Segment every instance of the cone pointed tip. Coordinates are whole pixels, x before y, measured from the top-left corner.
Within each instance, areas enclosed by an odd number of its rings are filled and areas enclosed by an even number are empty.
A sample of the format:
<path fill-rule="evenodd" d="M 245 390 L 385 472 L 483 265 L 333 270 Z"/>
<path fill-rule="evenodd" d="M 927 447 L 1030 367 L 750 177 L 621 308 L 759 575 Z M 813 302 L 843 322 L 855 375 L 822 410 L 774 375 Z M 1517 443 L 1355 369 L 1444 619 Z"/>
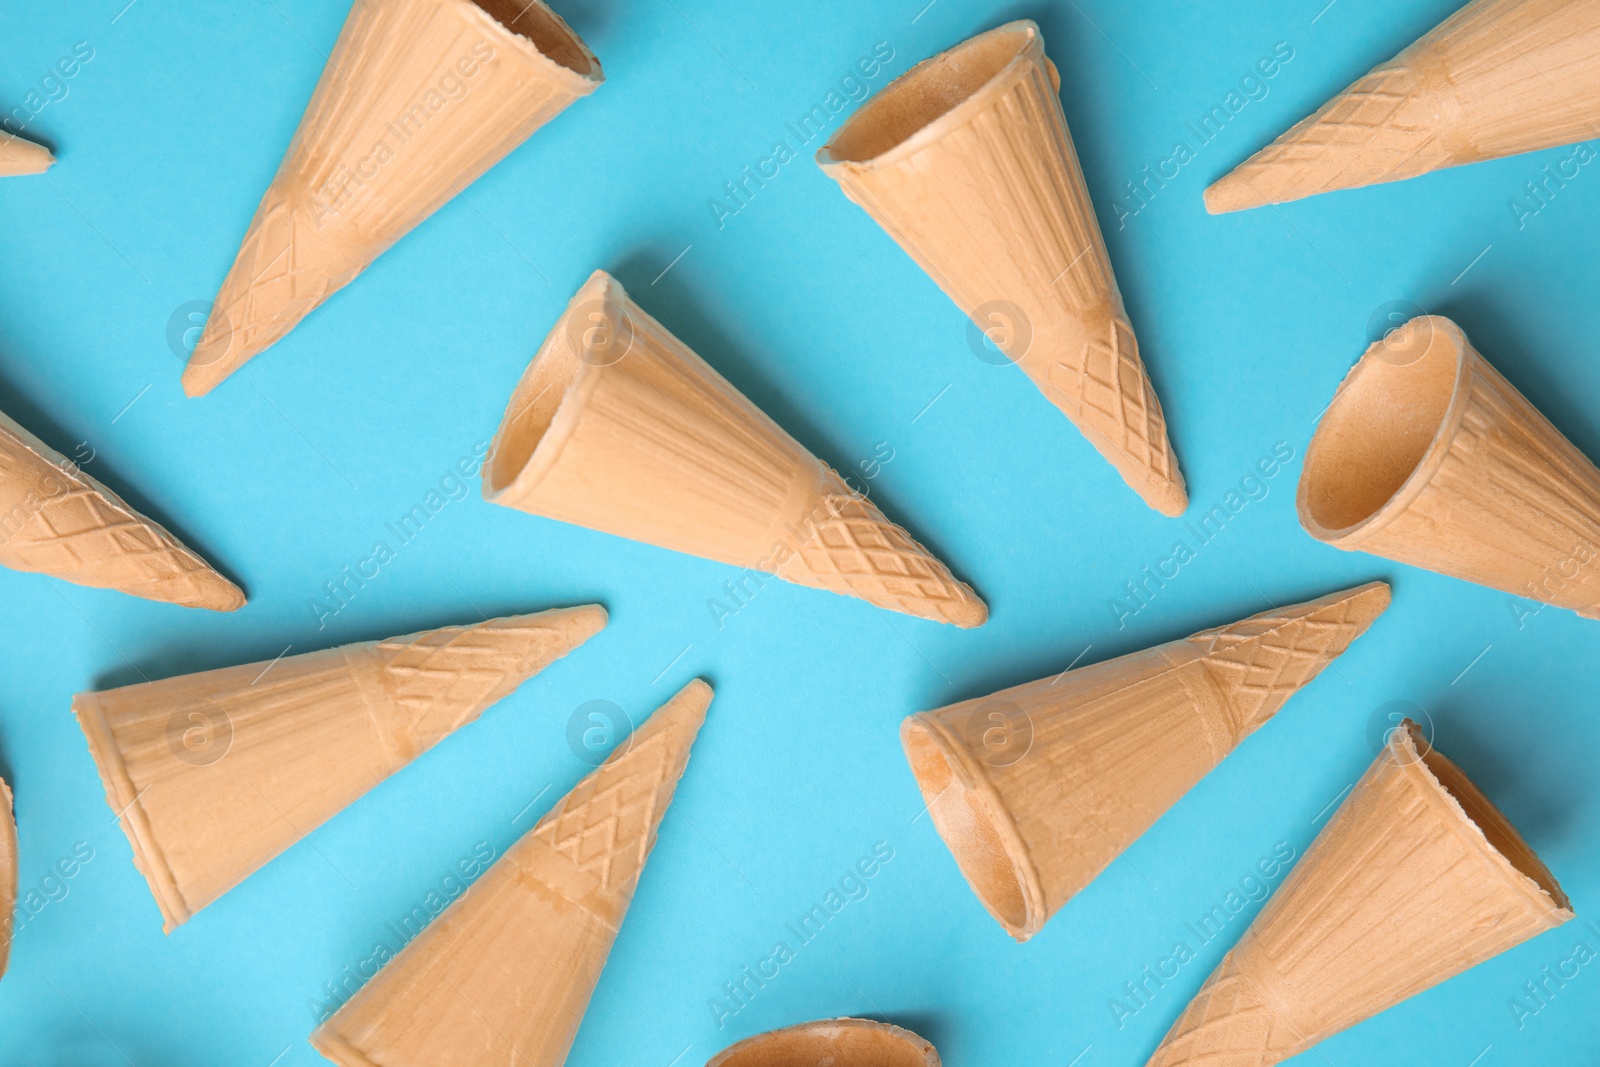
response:
<path fill-rule="evenodd" d="M 680 700 L 699 706 L 702 713 L 709 705 L 714 696 L 714 688 L 702 678 L 693 678 L 670 699 L 669 703 Z"/>
<path fill-rule="evenodd" d="M 587 604 L 565 610 L 565 619 L 568 632 L 572 639 L 573 647 L 582 644 L 605 628 L 609 621 L 609 614 L 603 606 L 598 604 Z"/>
<path fill-rule="evenodd" d="M 247 596 L 236 584 L 212 571 L 202 580 L 200 594 L 190 605 L 220 612 L 233 612 L 247 604 Z"/>
<path fill-rule="evenodd" d="M 1208 187 L 1203 194 L 1205 206 L 1208 213 L 1214 215 L 1236 212 L 1266 205 L 1267 201 L 1253 186 L 1240 170 L 1234 170 Z"/>
<path fill-rule="evenodd" d="M 961 629 L 973 629 L 983 626 L 989 619 L 989 609 L 985 601 L 974 592 L 969 591 L 969 596 L 959 603 L 951 618 L 952 623 Z"/>

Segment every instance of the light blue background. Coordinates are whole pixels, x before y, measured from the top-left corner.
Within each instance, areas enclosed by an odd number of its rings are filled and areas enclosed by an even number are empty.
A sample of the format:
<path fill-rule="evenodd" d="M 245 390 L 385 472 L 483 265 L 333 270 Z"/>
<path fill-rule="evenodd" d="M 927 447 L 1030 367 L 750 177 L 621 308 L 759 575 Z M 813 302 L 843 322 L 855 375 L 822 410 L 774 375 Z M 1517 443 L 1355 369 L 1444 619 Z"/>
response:
<path fill-rule="evenodd" d="M 1311 0 L 818 3 L 568 0 L 557 6 L 601 58 L 608 78 L 208 399 L 185 400 L 166 331 L 175 308 L 214 295 L 315 84 L 348 6 L 311 0 L 97 0 L 39 5 L 10 0 L 0 12 L 0 105 L 11 108 L 80 40 L 95 56 L 26 130 L 60 156 L 49 176 L 0 180 L 0 406 L 61 450 L 93 449 L 87 470 L 165 522 L 248 589 L 250 605 L 224 617 L 0 571 L 0 773 L 16 785 L 25 893 L 81 840 L 96 856 L 19 934 L 0 996 L 0 1063 L 68 1067 L 311 1064 L 312 1003 L 481 841 L 501 852 L 586 771 L 565 744 L 568 715 L 589 699 L 614 700 L 638 720 L 695 674 L 719 694 L 569 1061 L 575 1067 L 699 1065 L 735 1038 L 816 1017 L 885 1014 L 936 1041 L 949 1067 L 1141 1065 L 1257 905 L 1119 1030 L 1107 1002 L 1282 841 L 1300 853 L 1374 752 L 1369 720 L 1392 700 L 1426 709 L 1438 741 L 1511 817 L 1570 892 L 1581 918 L 1327 1042 L 1303 1061 L 1355 1065 L 1575 1063 L 1595 1050 L 1600 964 L 1588 967 L 1519 1030 L 1507 1002 L 1569 952 L 1600 903 L 1598 625 L 1553 608 L 1521 620 L 1509 596 L 1317 544 L 1296 525 L 1292 491 L 1313 422 L 1369 338 L 1369 317 L 1392 300 L 1455 316 L 1488 357 L 1588 453 L 1600 453 L 1596 240 L 1600 171 L 1590 166 L 1520 229 L 1509 202 L 1567 148 L 1232 216 L 1206 215 L 1202 187 L 1452 11 L 1456 0 Z M 1121 629 L 1109 603 L 1182 532 L 1141 502 L 1019 373 L 975 359 L 962 315 L 866 215 L 848 202 L 786 130 L 882 41 L 895 56 L 871 86 L 975 32 L 1024 15 L 1040 21 L 1112 258 L 1198 512 L 1210 508 L 1280 441 L 1298 460 Z M 718 629 L 708 608 L 730 570 L 467 499 L 451 503 L 320 633 L 309 602 L 494 429 L 517 378 L 572 292 L 595 267 L 612 269 L 643 305 L 819 455 L 844 470 L 890 446 L 872 494 L 988 599 L 993 620 L 967 633 L 776 582 Z M 69 707 L 72 693 L 478 618 L 592 600 L 612 610 L 607 631 L 363 799 L 169 937 L 118 829 Z M 925 816 L 897 740 L 903 716 L 1334 590 L 1381 576 L 1394 584 L 1395 605 L 1362 639 L 1024 946 L 1014 945 L 978 905 Z M 706 1005 L 881 840 L 895 859 L 722 1030 Z M 1146 208 L 1119 227 L 1114 202 L 1281 40 L 1295 58 Z M 720 229 L 707 202 L 782 138 L 801 155 Z"/>

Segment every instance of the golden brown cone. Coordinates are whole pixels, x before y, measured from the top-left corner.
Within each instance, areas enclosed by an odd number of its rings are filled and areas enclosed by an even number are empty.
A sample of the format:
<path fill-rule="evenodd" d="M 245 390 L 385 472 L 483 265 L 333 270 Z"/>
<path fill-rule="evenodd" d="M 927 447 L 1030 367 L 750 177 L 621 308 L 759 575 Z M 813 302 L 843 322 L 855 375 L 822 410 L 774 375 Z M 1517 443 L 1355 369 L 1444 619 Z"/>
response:
<path fill-rule="evenodd" d="M 114 809 L 170 932 L 399 769 L 604 627 L 605 609 L 593 605 L 497 619 L 79 695 L 72 704 Z"/>
<path fill-rule="evenodd" d="M 711 687 L 696 679 L 684 687 L 500 858 L 480 880 L 311 1035 L 311 1044 L 341 1067 L 559 1067 L 564 1062 L 631 899 L 712 697 Z"/>
<path fill-rule="evenodd" d="M 1360 636 L 1391 602 L 1387 584 L 1374 582 L 1125 656 L 910 717 L 902 724 L 902 742 L 933 822 L 981 902 L 1016 940 L 1027 940 L 1236 747 Z"/>
<path fill-rule="evenodd" d="M 1222 213 L 1293 200 L 1321 193 L 1408 178 L 1439 169 L 1562 145 L 1600 136 L 1600 4 L 1572 0 L 1475 0 L 1391 60 L 1379 66 L 1204 192 L 1208 211 Z"/>
<path fill-rule="evenodd" d="M 0 778 L 0 978 L 6 973 L 14 932 L 14 920 L 18 891 L 18 845 L 14 814 L 12 793 L 4 780 Z"/>
<path fill-rule="evenodd" d="M 51 152 L 42 146 L 0 130 L 0 177 L 39 174 L 49 169 L 56 162 Z"/>
<path fill-rule="evenodd" d="M 113 589 L 142 598 L 219 611 L 232 611 L 245 604 L 245 594 L 159 524 L 135 511 L 109 489 L 0 412 L 0 565 L 16 570 L 43 573 L 78 585 Z"/>
<path fill-rule="evenodd" d="M 483 496 L 494 503 L 869 601 L 881 607 L 967 628 L 987 619 L 986 605 L 908 533 L 893 523 L 629 298 L 619 282 L 597 270 L 576 294 L 528 368 L 507 409 L 484 469 Z"/>
<path fill-rule="evenodd" d="M 896 1026 L 858 1019 L 843 1018 L 802 1024 L 754 1036 L 729 1047 L 711 1059 L 705 1067 L 817 1067 L 824 1064 L 833 1067 L 940 1067 L 940 1058 L 932 1045 L 914 1033 Z"/>
<path fill-rule="evenodd" d="M 1458 326 L 1446 318 L 1431 316 L 1416 318 L 1370 347 L 1339 387 L 1308 448 L 1296 497 L 1301 524 L 1315 537 L 1342 549 L 1368 552 L 1600 618 L 1600 471 L 1474 349 Z"/>
<path fill-rule="evenodd" d="M 1081 431 L 1151 507 L 1173 517 L 1188 506 L 1184 481 L 1167 435 L 1162 409 L 1143 366 L 1058 97 L 1059 81 L 1035 22 L 1023 20 L 1001 26 L 920 64 L 887 87 L 845 123 L 816 157 L 824 170 L 899 243 L 956 303 Z"/>
<path fill-rule="evenodd" d="M 1149 1062 L 1149 1067 L 1268 1067 L 1573 917 L 1570 904 L 1554 878 L 1500 812 L 1449 760 L 1430 748 L 1413 722 L 1406 720 L 1233 950 L 1224 958 Z"/>
<path fill-rule="evenodd" d="M 276 178 L 264 196 L 182 379 L 190 396 L 207 393 L 241 365 L 281 338 L 330 295 L 350 282 L 377 257 L 580 96 L 589 94 L 604 79 L 598 62 L 576 34 L 540 0 L 356 0 Z"/>

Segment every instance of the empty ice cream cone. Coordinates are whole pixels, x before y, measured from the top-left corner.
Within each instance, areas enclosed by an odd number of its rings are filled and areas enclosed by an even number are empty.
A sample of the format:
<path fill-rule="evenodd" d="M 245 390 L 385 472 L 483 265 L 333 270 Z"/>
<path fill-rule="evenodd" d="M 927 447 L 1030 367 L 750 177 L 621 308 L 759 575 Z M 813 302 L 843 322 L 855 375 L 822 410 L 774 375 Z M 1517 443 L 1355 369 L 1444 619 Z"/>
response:
<path fill-rule="evenodd" d="M 981 902 L 1016 940 L 1027 940 L 1178 800 L 1360 636 L 1391 601 L 1387 584 L 1374 582 L 1125 656 L 910 717 L 902 725 L 901 740 L 934 824 Z"/>
<path fill-rule="evenodd" d="M 577 1032 L 712 698 L 711 687 L 698 680 L 689 683 L 553 808 L 476 883 L 311 1036 L 313 1046 L 343 1067 L 560 1067 Z"/>
<path fill-rule="evenodd" d="M 182 379 L 189 396 L 207 393 L 241 365 L 281 338 L 330 295 L 350 282 L 377 257 L 580 96 L 593 91 L 603 79 L 599 63 L 577 35 L 540 0 L 356 0 L 280 170 L 262 201 Z"/>
<path fill-rule="evenodd" d="M 1379 66 L 1205 191 L 1207 210 L 1220 213 L 1293 200 L 1325 192 L 1405 179 L 1439 169 L 1562 145 L 1600 136 L 1600 5 L 1570 0 L 1475 0 L 1391 60 Z"/>
<path fill-rule="evenodd" d="M 991 30 L 911 69 L 848 119 L 816 157 L 823 169 L 900 244 L 960 307 L 1080 430 L 1150 506 L 1167 515 L 1180 515 L 1188 504 L 1183 478 L 1167 435 L 1162 409 L 1144 369 L 1058 98 L 1059 81 L 1036 24 L 1025 19 Z"/>
<path fill-rule="evenodd" d="M 605 610 L 592 605 L 482 622 L 78 695 L 72 706 L 139 868 L 149 884 L 169 932 L 419 755 L 604 627 Z"/>
<path fill-rule="evenodd" d="M 1413 722 L 1406 720 L 1232 951 L 1225 956 L 1149 1062 L 1149 1067 L 1268 1067 L 1569 919 L 1574 913 L 1556 880 L 1500 812 L 1449 760 L 1430 748 Z"/>
<path fill-rule="evenodd" d="M 55 160 L 51 152 L 42 146 L 0 130 L 0 177 L 38 174 L 48 170 Z"/>
<path fill-rule="evenodd" d="M 113 589 L 147 599 L 230 612 L 245 604 L 245 594 L 161 526 L 128 506 L 117 495 L 0 412 L 0 565 L 21 571 L 38 572 L 84 586 Z"/>
<path fill-rule="evenodd" d="M 1308 448 L 1296 498 L 1300 521 L 1313 536 L 1342 549 L 1368 552 L 1572 610 L 1588 617 L 1600 617 L 1600 471 L 1474 349 L 1458 326 L 1446 318 L 1418 317 L 1370 347 L 1339 387 Z"/>
<path fill-rule="evenodd" d="M 4 780 L 0 780 L 0 978 L 6 973 L 14 930 L 14 916 L 18 893 L 18 846 L 11 791 Z"/>
<path fill-rule="evenodd" d="M 737 1043 L 712 1058 L 705 1067 L 894 1067 L 940 1067 L 940 1058 L 931 1044 L 914 1033 L 899 1027 L 859 1019 L 844 1018 L 803 1024 L 758 1035 Z"/>
<path fill-rule="evenodd" d="M 527 369 L 508 407 L 484 469 L 483 496 L 494 503 L 867 600 L 884 608 L 969 628 L 987 618 L 987 606 L 937 559 L 795 440 L 629 298 L 619 282 L 597 270 L 577 293 Z"/>

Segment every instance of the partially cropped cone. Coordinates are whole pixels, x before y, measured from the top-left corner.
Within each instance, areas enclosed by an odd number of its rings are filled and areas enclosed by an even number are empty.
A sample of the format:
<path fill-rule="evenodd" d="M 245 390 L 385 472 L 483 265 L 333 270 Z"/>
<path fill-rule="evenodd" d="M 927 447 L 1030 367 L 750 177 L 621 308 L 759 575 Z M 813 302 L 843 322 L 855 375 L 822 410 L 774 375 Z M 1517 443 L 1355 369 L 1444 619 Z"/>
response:
<path fill-rule="evenodd" d="M 1157 1050 L 1147 1067 L 1268 1067 L 1572 918 L 1571 904 L 1552 875 L 1500 812 L 1450 761 L 1432 749 L 1412 722 L 1406 720 L 1245 934 L 1218 966 Z"/>
<path fill-rule="evenodd" d="M 688 684 L 553 808 L 474 885 L 310 1037 L 318 1051 L 342 1067 L 561 1067 L 576 1035 L 711 700 L 712 688 L 697 679 Z"/>
<path fill-rule="evenodd" d="M 109 489 L 0 412 L 0 565 L 16 570 L 43 573 L 78 585 L 113 589 L 142 598 L 219 611 L 233 611 L 245 603 L 244 593 L 160 525 L 134 510 Z"/>
<path fill-rule="evenodd" d="M 817 155 L 820 166 L 905 249 L 993 342 L 1036 383 L 1151 507 L 1173 517 L 1187 508 L 1187 495 L 1159 402 L 1141 360 L 1059 99 L 1059 79 L 1035 23 L 1024 19 L 989 31 L 911 69 L 853 115 Z"/>
<path fill-rule="evenodd" d="M 0 130 L 0 177 L 39 174 L 49 169 L 55 161 L 51 152 L 44 147 Z"/>
<path fill-rule="evenodd" d="M 1220 762 L 1358 638 L 1391 601 L 1387 584 L 1374 582 L 1125 656 L 910 717 L 902 724 L 902 743 L 934 823 L 981 902 L 1015 939 L 1027 940 Z"/>
<path fill-rule="evenodd" d="M 72 702 L 108 796 L 170 932 L 412 760 L 600 630 L 607 620 L 603 608 L 592 605 L 510 617 L 79 695 Z"/>
<path fill-rule="evenodd" d="M 205 394 L 251 358 L 284 336 L 330 295 L 350 282 L 378 256 L 577 99 L 593 91 L 604 78 L 598 61 L 574 32 L 540 0 L 356 0 L 293 141 L 250 226 L 182 380 L 189 396 Z"/>
<path fill-rule="evenodd" d="M 18 845 L 11 792 L 4 780 L 0 780 L 0 978 L 6 973 L 14 932 L 14 917 L 18 893 Z"/>
<path fill-rule="evenodd" d="M 964 627 L 980 626 L 988 616 L 985 604 L 919 543 L 808 451 L 628 297 L 619 282 L 598 270 L 576 294 L 528 368 L 508 407 L 485 466 L 483 496 L 494 503 L 869 601 L 880 607 Z"/>
<path fill-rule="evenodd" d="M 1584 0 L 1474 0 L 1387 63 L 1379 66 L 1205 191 L 1206 209 L 1215 214 L 1294 200 L 1320 193 L 1405 179 L 1440 169 L 1568 144 L 1600 136 L 1600 5 Z"/>
<path fill-rule="evenodd" d="M 1600 471 L 1476 351 L 1456 324 L 1439 316 L 1418 317 L 1371 346 L 1342 383 L 1309 445 L 1296 498 L 1301 523 L 1313 536 L 1341 549 L 1364 551 L 1568 609 L 1591 618 L 1600 617 Z"/>
<path fill-rule="evenodd" d="M 754 1036 L 729 1047 L 711 1059 L 705 1067 L 895 1067 L 940 1067 L 941 1061 L 932 1044 L 914 1033 L 896 1026 L 858 1019 L 844 1018 L 803 1024 Z"/>

